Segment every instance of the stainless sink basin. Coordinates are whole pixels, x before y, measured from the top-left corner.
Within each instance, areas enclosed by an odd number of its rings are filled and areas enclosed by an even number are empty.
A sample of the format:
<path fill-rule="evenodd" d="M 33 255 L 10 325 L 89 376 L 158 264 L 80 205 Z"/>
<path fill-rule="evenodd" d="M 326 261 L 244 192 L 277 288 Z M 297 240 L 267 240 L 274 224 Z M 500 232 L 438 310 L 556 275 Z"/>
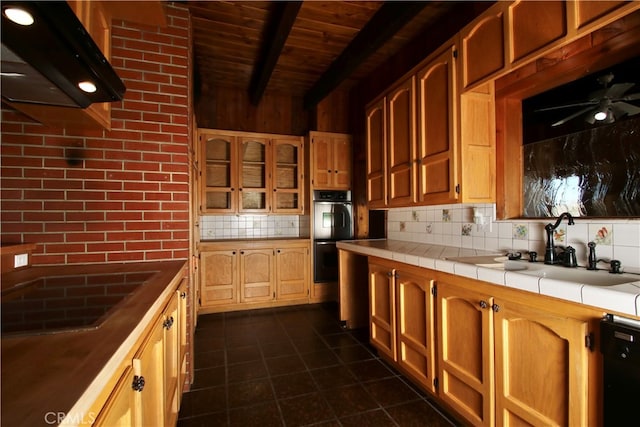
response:
<path fill-rule="evenodd" d="M 627 283 L 640 282 L 640 275 L 628 274 L 611 274 L 605 270 L 590 271 L 583 268 L 569 268 L 553 265 L 548 265 L 541 263 L 530 263 L 523 260 L 513 261 L 504 256 L 492 255 L 487 256 L 450 257 L 446 260 L 507 271 L 511 271 L 530 276 L 571 282 L 595 286 L 612 286 Z"/>

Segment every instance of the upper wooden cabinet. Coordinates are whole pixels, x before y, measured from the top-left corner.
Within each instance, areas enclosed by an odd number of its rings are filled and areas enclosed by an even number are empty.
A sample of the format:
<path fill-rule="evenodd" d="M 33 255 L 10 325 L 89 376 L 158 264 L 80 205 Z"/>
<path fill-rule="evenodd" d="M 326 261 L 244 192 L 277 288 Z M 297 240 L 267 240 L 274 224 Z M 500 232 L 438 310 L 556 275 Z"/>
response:
<path fill-rule="evenodd" d="M 543 5 L 528 1 L 517 1 L 509 6 L 509 33 L 506 39 L 510 41 L 509 62 L 514 63 L 524 58 L 538 50 L 566 36 L 568 32 L 567 28 L 566 9 L 567 1 L 545 1 Z"/>
<path fill-rule="evenodd" d="M 200 183 L 202 213 L 303 213 L 303 142 L 301 137 L 281 135 L 257 134 L 199 129 L 200 154 L 199 163 L 201 176 Z"/>
<path fill-rule="evenodd" d="M 455 45 L 452 45 L 418 71 L 416 76 L 417 86 L 417 122 L 418 134 L 417 138 L 418 194 L 417 201 L 422 204 L 442 204 L 455 202 L 458 195 L 456 191 L 458 182 L 456 175 L 456 144 L 457 140 L 456 129 L 457 98 Z"/>
<path fill-rule="evenodd" d="M 386 125 L 386 98 L 383 97 L 375 103 L 370 105 L 366 112 L 366 127 L 367 139 L 366 148 L 367 200 L 369 208 L 373 209 L 386 207 L 387 203 L 387 148 Z"/>
<path fill-rule="evenodd" d="M 388 206 L 391 207 L 408 205 L 415 201 L 415 106 L 414 91 L 415 78 L 411 76 L 403 81 L 389 92 L 386 97 L 388 118 L 387 123 L 388 134 L 387 139 L 388 148 L 387 155 L 387 170 L 389 178 L 388 189 Z"/>
<path fill-rule="evenodd" d="M 311 165 L 311 184 L 314 189 L 340 189 L 349 190 L 351 187 L 351 177 L 352 139 L 350 135 L 345 134 L 313 131 L 309 133 Z"/>
<path fill-rule="evenodd" d="M 640 2 L 579 0 L 573 1 L 551 1 L 539 2 L 523 0 L 497 2 L 460 31 L 462 66 L 462 85 L 463 91 L 484 83 L 531 62 L 550 50 L 570 43 L 586 34 L 610 23 L 635 10 L 640 9 Z"/>
<path fill-rule="evenodd" d="M 369 105 L 366 111 L 367 123 L 367 194 L 370 208 L 375 208 L 454 203 L 489 203 L 495 201 L 495 135 L 493 86 L 487 84 L 470 92 L 469 96 L 459 96 L 457 48 L 457 38 L 454 38 L 420 64 L 409 78 L 405 78 L 382 98 Z M 381 161 L 386 156 L 386 164 Z"/>
<path fill-rule="evenodd" d="M 505 66 L 504 36 L 505 18 L 505 2 L 498 2 L 460 31 L 461 49 L 461 71 L 462 87 L 466 88 L 502 70 Z"/>

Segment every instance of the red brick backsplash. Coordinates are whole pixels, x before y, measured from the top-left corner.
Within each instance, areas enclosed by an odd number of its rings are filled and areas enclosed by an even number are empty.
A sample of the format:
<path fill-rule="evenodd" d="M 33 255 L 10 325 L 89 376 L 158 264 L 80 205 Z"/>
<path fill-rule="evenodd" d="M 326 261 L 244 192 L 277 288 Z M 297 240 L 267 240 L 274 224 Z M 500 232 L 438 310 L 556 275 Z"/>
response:
<path fill-rule="evenodd" d="M 112 130 L 77 130 L 44 126 L 3 105 L 2 112 L 0 158 L 1 235 L 3 242 L 29 242 L 39 244 L 33 254 L 33 264 L 128 262 L 187 258 L 189 245 L 188 115 L 189 111 L 188 63 L 190 36 L 188 11 L 179 5 L 167 5 L 168 24 L 166 28 L 138 25 L 121 21 L 113 21 L 111 62 L 127 87 L 124 100 L 112 104 Z"/>

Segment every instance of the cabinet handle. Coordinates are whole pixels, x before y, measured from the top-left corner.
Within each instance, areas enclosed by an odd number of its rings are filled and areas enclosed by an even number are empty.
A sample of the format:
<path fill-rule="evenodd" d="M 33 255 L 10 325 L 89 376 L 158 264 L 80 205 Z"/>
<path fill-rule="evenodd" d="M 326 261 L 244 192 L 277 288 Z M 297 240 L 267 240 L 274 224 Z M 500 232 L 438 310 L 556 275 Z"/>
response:
<path fill-rule="evenodd" d="M 393 274 L 390 270 L 388 273 L 387 271 L 387 276 L 390 277 L 392 277 Z"/>
<path fill-rule="evenodd" d="M 144 389 L 145 381 L 144 377 L 135 375 L 132 384 L 132 390 L 140 392 Z"/>
<path fill-rule="evenodd" d="M 187 295 L 186 292 L 181 292 L 180 295 L 181 299 L 185 299 Z"/>
<path fill-rule="evenodd" d="M 485 309 L 489 306 L 488 305 L 486 301 L 482 300 L 481 300 L 479 304 L 480 308 Z"/>
<path fill-rule="evenodd" d="M 491 307 L 491 308 L 494 312 L 498 312 L 500 310 L 500 306 L 496 304 L 493 304 Z"/>
<path fill-rule="evenodd" d="M 163 323 L 163 327 L 167 330 L 171 329 L 172 326 L 174 322 L 174 319 L 172 315 L 170 318 L 166 319 L 165 320 Z"/>

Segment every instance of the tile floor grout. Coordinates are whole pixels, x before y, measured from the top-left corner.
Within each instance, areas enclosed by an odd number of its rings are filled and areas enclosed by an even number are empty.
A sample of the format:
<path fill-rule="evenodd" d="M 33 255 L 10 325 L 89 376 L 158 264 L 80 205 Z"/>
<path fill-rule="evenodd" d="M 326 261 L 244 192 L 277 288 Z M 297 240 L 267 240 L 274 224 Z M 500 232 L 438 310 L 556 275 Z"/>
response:
<path fill-rule="evenodd" d="M 184 395 L 178 422 L 179 427 L 236 425 L 245 426 L 360 426 L 449 426 L 456 425 L 428 400 L 428 396 L 380 358 L 368 342 L 368 332 L 361 330 L 350 331 L 341 328 L 338 322 L 335 307 L 328 303 L 302 306 L 205 315 L 200 317 L 195 336 L 195 380 L 191 391 Z M 224 374 L 224 382 L 202 376 L 219 371 Z M 220 387 L 224 387 L 223 406 L 215 398 Z M 384 388 L 385 383 L 394 384 L 395 388 Z M 222 352 L 222 365 L 216 358 Z"/>

